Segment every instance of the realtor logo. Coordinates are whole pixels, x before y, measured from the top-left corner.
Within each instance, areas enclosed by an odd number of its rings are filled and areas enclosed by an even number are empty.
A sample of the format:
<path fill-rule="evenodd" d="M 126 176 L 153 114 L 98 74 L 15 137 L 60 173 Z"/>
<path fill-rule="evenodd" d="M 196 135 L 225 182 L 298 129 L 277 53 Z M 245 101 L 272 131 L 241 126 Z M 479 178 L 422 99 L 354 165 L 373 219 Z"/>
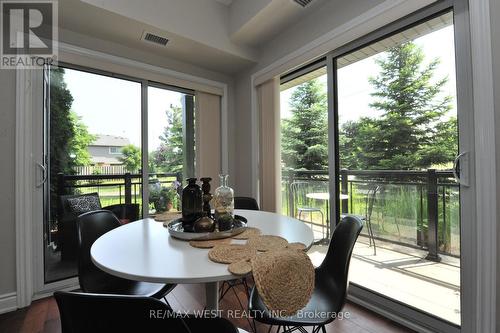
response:
<path fill-rule="evenodd" d="M 57 10 L 58 6 L 56 1 L 24 1 L 2 0 L 0 2 L 2 23 L 1 24 L 1 59 L 0 68 L 30 68 L 43 66 L 45 64 L 54 64 L 57 58 L 56 50 L 57 34 Z"/>

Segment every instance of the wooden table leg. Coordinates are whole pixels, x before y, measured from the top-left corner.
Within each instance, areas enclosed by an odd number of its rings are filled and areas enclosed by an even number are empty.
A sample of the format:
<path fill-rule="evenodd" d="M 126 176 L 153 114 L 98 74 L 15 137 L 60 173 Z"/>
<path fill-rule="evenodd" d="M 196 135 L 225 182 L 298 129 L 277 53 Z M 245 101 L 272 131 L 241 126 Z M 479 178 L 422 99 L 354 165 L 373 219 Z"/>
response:
<path fill-rule="evenodd" d="M 210 283 L 205 283 L 206 295 L 206 310 L 217 310 L 219 309 L 218 305 L 219 289 L 219 283 L 217 282 L 208 282 Z"/>

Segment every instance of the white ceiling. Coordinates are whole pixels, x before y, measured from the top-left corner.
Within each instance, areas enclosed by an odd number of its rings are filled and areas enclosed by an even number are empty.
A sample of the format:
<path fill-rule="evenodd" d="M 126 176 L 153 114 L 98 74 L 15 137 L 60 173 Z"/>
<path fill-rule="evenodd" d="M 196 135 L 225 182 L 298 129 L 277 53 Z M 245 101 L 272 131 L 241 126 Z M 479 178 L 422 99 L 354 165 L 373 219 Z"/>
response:
<path fill-rule="evenodd" d="M 310 12 L 312 8 L 317 7 L 329 0 L 316 0 L 305 9 L 288 0 L 117 0 L 60 0 L 59 5 L 59 24 L 63 29 L 100 39 L 106 40 L 161 56 L 165 56 L 224 73 L 233 74 L 257 62 L 260 54 L 260 47 L 285 29 Z M 165 48 L 147 43 L 141 40 L 144 31 L 152 32 L 168 38 L 169 42 Z"/>

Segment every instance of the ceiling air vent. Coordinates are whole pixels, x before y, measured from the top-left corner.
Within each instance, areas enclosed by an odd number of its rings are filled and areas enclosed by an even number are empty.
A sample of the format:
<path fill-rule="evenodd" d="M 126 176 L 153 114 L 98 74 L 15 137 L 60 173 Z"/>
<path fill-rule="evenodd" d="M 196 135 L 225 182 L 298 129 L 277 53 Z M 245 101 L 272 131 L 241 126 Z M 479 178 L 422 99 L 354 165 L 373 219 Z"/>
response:
<path fill-rule="evenodd" d="M 314 1 L 312 0 L 291 0 L 295 3 L 299 5 L 304 8 L 311 4 Z"/>
<path fill-rule="evenodd" d="M 167 38 L 148 32 L 144 32 L 142 36 L 142 40 L 159 45 L 164 46 L 166 46 L 169 40 Z"/>

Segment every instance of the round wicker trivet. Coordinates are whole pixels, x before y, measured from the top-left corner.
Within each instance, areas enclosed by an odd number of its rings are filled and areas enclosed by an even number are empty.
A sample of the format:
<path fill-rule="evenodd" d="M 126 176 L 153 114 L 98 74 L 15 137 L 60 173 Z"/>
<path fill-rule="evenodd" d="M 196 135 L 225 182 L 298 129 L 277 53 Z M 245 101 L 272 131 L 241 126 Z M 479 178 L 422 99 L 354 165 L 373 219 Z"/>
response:
<path fill-rule="evenodd" d="M 257 228 L 251 227 L 247 227 L 243 232 L 237 235 L 233 236 L 234 239 L 238 239 L 243 240 L 248 239 L 252 237 L 258 236 L 261 234 L 261 230 Z"/>
<path fill-rule="evenodd" d="M 243 261 L 239 261 L 231 263 L 228 267 L 229 272 L 230 272 L 235 275 L 245 275 L 249 274 L 252 270 L 252 268 L 250 260 L 241 260 Z"/>
<path fill-rule="evenodd" d="M 247 241 L 247 245 L 252 247 L 258 250 L 263 252 L 271 250 L 277 250 L 285 248 L 288 244 L 287 240 L 283 238 L 278 236 L 266 235 L 262 235 L 260 236 L 252 237 Z"/>
<path fill-rule="evenodd" d="M 290 243 L 285 247 L 288 249 L 293 249 L 302 251 L 306 251 L 307 248 L 305 244 L 298 242 L 293 242 L 295 243 Z"/>
<path fill-rule="evenodd" d="M 205 249 L 212 248 L 217 245 L 225 244 L 229 244 L 231 242 L 231 238 L 223 238 L 225 239 L 205 240 L 191 240 L 189 243 L 192 247 Z"/>
<path fill-rule="evenodd" d="M 303 252 L 294 250 L 284 249 L 285 250 L 271 251 L 259 255 L 252 259 L 252 270 L 256 287 L 264 303 L 269 310 L 279 312 L 279 316 L 289 316 L 293 315 L 307 304 L 310 299 L 314 288 L 315 274 L 314 268 L 308 256 Z"/>
<path fill-rule="evenodd" d="M 254 257 L 257 253 L 256 249 L 246 245 L 234 244 L 228 244 L 226 245 L 218 245 L 211 249 L 208 254 L 210 260 L 220 263 L 228 264 L 239 261 L 244 260 L 248 260 Z"/>

